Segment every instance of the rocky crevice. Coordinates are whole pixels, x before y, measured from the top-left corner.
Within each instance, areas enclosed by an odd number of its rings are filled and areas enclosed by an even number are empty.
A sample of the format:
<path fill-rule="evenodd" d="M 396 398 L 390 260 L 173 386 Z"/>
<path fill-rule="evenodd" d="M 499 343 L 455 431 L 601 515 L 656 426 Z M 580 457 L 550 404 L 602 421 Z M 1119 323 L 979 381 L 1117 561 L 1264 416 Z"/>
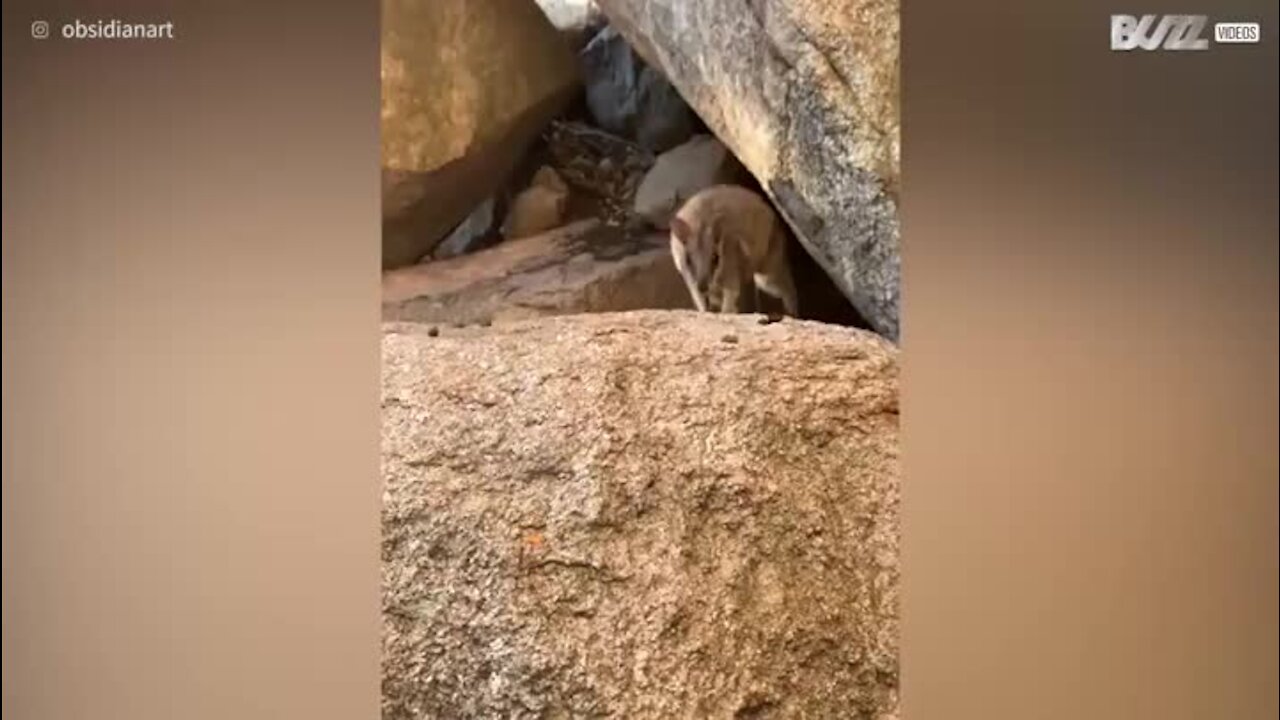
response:
<path fill-rule="evenodd" d="M 691 306 L 681 283 L 659 278 L 675 273 L 672 263 L 642 249 L 665 243 L 665 221 L 681 201 L 709 184 L 724 182 L 752 186 L 771 199 L 795 233 L 790 239 L 793 264 L 797 269 L 804 318 L 875 329 L 894 339 L 897 329 L 881 321 L 885 303 L 863 281 L 871 271 L 852 277 L 831 272 L 852 262 L 873 270 L 878 261 L 863 243 L 840 255 L 826 239 L 829 235 L 802 218 L 830 216 L 830 208 L 804 206 L 805 190 L 781 175 L 765 185 L 701 121 L 706 114 L 720 135 L 732 128 L 678 76 L 670 80 L 659 68 L 697 59 L 670 51 L 667 45 L 642 43 L 634 33 L 621 36 L 592 2 L 540 0 L 548 17 L 558 19 L 563 42 L 557 52 L 577 53 L 580 85 L 570 98 L 561 88 L 522 115 L 545 128 L 531 137 L 524 121 L 505 135 L 476 131 L 472 138 L 486 138 L 459 159 L 428 173 L 383 172 L 388 186 L 385 252 L 401 265 L 389 272 L 385 284 L 417 287 L 415 300 L 383 303 L 386 319 L 428 318 L 433 322 L 491 321 L 505 315 Z M 598 266 L 593 298 L 582 297 L 584 285 L 542 288 L 543 297 L 563 296 L 551 301 L 515 301 L 510 314 L 493 301 L 512 294 L 509 287 L 488 281 L 466 292 L 478 305 L 453 318 L 444 313 L 407 312 L 405 307 L 464 308 L 468 301 L 455 292 L 439 290 L 432 279 L 441 273 L 424 273 L 403 262 L 414 237 L 426 242 L 421 264 L 459 260 L 493 266 L 492 248 L 508 243 L 547 245 L 540 236 L 570 237 L 570 226 L 585 220 L 598 221 L 617 248 L 622 238 L 645 235 L 649 238 L 632 244 L 638 253 L 627 263 L 647 263 L 649 290 L 636 293 L 634 282 L 615 293 L 609 289 L 613 277 L 633 277 L 605 262 Z M 789 78 L 795 69 L 787 66 L 785 78 L 743 78 L 743 82 L 772 84 L 788 95 L 800 81 Z M 446 237 L 425 241 L 442 233 L 440 205 L 469 207 L 444 213 L 456 224 Z M 786 167 L 783 149 L 803 139 L 792 138 L 776 146 L 769 166 Z M 784 100 L 775 120 L 791 137 L 790 110 Z M 483 104 L 476 117 L 496 115 L 493 98 L 479 92 Z M 472 201 L 478 177 L 489 177 L 489 195 Z M 411 86 L 400 63 L 397 86 Z M 645 5 L 658 14 L 667 10 L 661 2 Z M 778 54 L 779 48 L 767 43 L 761 52 Z M 556 283 L 552 275 L 542 274 L 539 281 Z M 560 108 L 548 122 L 548 109 Z M 468 77 L 485 75 L 469 68 Z M 864 235 L 884 234 L 873 227 Z M 781 22 L 771 9 L 772 25 Z M 681 97 L 692 97 L 692 109 Z"/>

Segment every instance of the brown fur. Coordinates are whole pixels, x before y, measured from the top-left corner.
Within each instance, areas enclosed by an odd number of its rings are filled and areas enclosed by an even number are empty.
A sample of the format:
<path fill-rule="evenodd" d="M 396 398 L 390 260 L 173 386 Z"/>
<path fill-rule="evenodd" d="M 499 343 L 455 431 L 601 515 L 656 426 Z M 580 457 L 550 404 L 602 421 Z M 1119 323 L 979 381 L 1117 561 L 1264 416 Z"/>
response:
<path fill-rule="evenodd" d="M 796 292 L 786 253 L 786 236 L 782 221 L 767 200 L 757 193 L 736 185 L 717 185 L 705 189 L 691 197 L 677 212 L 670 222 L 671 249 L 676 266 L 685 281 L 696 307 L 701 311 L 743 312 L 743 295 L 754 287 L 782 301 L 787 315 L 798 316 Z"/>

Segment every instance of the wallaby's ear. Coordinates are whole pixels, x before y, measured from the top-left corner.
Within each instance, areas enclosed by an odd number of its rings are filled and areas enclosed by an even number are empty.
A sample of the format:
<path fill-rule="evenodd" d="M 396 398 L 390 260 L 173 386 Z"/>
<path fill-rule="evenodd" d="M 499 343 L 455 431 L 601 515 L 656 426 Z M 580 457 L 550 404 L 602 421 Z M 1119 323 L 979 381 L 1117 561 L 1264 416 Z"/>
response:
<path fill-rule="evenodd" d="M 678 216 L 673 216 L 670 220 L 669 226 L 672 236 L 681 242 L 687 244 L 692 234 L 691 228 L 687 222 Z"/>

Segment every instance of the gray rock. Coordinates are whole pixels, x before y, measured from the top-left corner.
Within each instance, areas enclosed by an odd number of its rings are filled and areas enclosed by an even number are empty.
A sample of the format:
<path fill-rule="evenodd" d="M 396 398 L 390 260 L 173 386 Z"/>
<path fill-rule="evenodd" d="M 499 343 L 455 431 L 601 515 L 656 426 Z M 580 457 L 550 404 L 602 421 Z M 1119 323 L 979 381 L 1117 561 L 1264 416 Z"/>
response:
<path fill-rule="evenodd" d="M 498 232 L 498 225 L 495 212 L 495 202 L 493 198 L 488 198 L 483 202 L 443 241 L 433 251 L 429 258 L 433 260 L 443 260 L 472 252 L 488 245 Z"/>
<path fill-rule="evenodd" d="M 730 183 L 739 178 L 742 171 L 741 166 L 723 144 L 710 135 L 697 135 L 681 145 L 661 154 L 638 186 L 634 201 L 634 211 L 658 228 L 665 228 L 670 218 L 683 202 L 701 190 L 718 183 Z"/>
<path fill-rule="evenodd" d="M 651 65 L 660 68 L 698 114 L 766 189 L 805 247 L 876 330 L 896 342 L 899 329 L 900 264 L 898 207 L 899 183 L 899 5 L 897 0 L 764 0 L 746 4 L 732 0 L 598 0 L 613 25 Z"/>
<path fill-rule="evenodd" d="M 628 719 L 891 718 L 897 709 L 899 448 L 897 352 L 891 344 L 871 333 L 789 320 L 762 327 L 754 317 L 655 311 L 551 318 L 483 328 L 429 330 L 421 325 L 388 325 L 383 338 L 383 719 L 431 718 L 624 718 Z"/>
<path fill-rule="evenodd" d="M 604 225 L 595 220 L 585 220 L 526 238 L 508 241 L 462 256 L 383 272 L 382 311 L 383 319 L 438 324 L 467 324 L 586 312 L 600 312 L 655 308 L 689 308 L 692 303 L 672 260 L 665 234 L 632 232 L 624 228 Z"/>
<path fill-rule="evenodd" d="M 693 113 L 677 91 L 661 72 L 649 66 L 635 54 L 622 36 L 611 27 L 606 27 L 589 42 L 581 54 L 587 106 L 596 123 L 605 130 L 631 140 L 654 152 L 662 152 L 684 141 L 693 133 L 695 125 Z"/>

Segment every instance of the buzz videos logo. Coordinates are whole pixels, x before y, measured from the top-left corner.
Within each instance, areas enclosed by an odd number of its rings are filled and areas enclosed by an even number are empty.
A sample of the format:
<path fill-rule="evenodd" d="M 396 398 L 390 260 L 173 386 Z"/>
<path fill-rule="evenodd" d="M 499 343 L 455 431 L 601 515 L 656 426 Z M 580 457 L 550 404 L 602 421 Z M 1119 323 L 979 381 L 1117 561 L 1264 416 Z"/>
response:
<path fill-rule="evenodd" d="M 1148 51 L 1206 51 L 1216 44 L 1258 43 L 1261 37 L 1258 23 L 1238 22 L 1223 22 L 1213 25 L 1212 42 L 1208 33 L 1209 17 L 1204 15 L 1164 15 L 1148 14 L 1139 16 L 1118 14 L 1111 16 L 1111 50 L 1124 52 L 1137 50 Z"/>

